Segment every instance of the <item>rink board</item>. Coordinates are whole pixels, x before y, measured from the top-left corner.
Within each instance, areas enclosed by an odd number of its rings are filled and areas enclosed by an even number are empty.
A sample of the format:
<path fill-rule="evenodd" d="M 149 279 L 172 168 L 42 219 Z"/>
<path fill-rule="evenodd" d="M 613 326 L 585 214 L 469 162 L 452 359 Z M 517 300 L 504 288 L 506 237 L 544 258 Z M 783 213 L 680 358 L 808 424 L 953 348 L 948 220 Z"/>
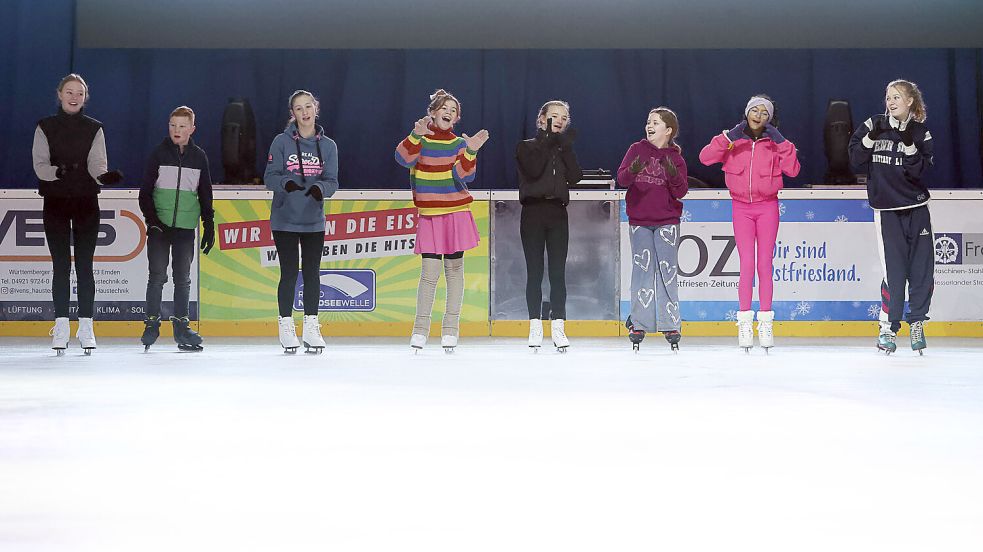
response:
<path fill-rule="evenodd" d="M 775 255 L 775 303 L 777 335 L 866 335 L 877 313 L 880 275 L 872 216 L 864 190 L 788 190 L 781 192 L 781 225 Z M 328 226 L 321 266 L 320 315 L 326 335 L 407 335 L 412 327 L 420 258 L 412 253 L 416 215 L 408 191 L 342 191 L 324 203 Z M 279 272 L 268 224 L 271 193 L 261 189 L 220 189 L 215 190 L 216 246 L 208 256 L 196 255 L 193 273 L 192 316 L 209 335 L 267 335 L 275 330 L 276 288 Z M 684 331 L 696 335 L 732 335 L 738 263 L 730 220 L 730 202 L 725 190 L 693 190 L 687 197 L 679 238 L 679 284 Z M 934 191 L 931 204 L 936 244 L 936 283 L 929 334 L 982 336 L 983 328 L 983 221 L 973 215 L 983 207 L 983 191 Z M 51 326 L 50 267 L 40 214 L 42 200 L 32 191 L 3 189 L 0 193 L 0 335 L 44 335 Z M 97 325 L 101 335 L 134 335 L 141 324 L 146 280 L 145 230 L 134 190 L 109 190 L 100 195 L 103 221 L 96 253 Z M 472 207 L 482 243 L 465 255 L 466 290 L 461 322 L 461 335 L 522 335 L 529 330 L 524 316 L 503 319 L 491 313 L 495 203 L 488 192 L 476 192 Z M 574 193 L 573 201 L 609 203 L 614 193 L 620 213 L 610 233 L 610 245 L 590 254 L 609 256 L 610 277 L 619 283 L 614 297 L 597 299 L 604 304 L 604 315 L 567 321 L 570 335 L 623 335 L 622 317 L 627 314 L 632 257 L 622 192 L 582 191 Z M 432 319 L 431 335 L 438 335 L 445 293 L 442 275 Z M 295 316 L 302 315 L 303 284 L 298 280 L 294 300 Z M 498 251 L 521 250 L 521 243 L 497 244 Z M 172 297 L 169 282 L 163 297 Z"/>

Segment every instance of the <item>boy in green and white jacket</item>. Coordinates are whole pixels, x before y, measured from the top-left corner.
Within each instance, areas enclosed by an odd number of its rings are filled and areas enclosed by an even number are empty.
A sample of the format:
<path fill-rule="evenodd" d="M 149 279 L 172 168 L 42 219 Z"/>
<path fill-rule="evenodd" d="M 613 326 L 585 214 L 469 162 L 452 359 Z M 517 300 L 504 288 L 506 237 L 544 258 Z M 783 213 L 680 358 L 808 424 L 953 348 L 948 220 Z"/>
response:
<path fill-rule="evenodd" d="M 195 234 L 201 219 L 203 226 L 200 248 L 207 255 L 214 243 L 214 211 L 212 205 L 212 186 L 207 157 L 204 151 L 190 139 L 195 129 L 193 109 L 182 105 L 173 111 L 169 120 L 169 136 L 151 153 L 139 195 L 140 207 L 147 225 L 147 244 L 149 275 L 147 288 L 145 330 L 141 341 L 148 350 L 159 335 L 163 284 L 167 282 L 167 266 L 171 259 L 174 282 L 174 302 L 172 320 L 175 340 L 181 349 L 201 350 L 201 337 L 189 327 L 190 269 L 194 258 Z"/>

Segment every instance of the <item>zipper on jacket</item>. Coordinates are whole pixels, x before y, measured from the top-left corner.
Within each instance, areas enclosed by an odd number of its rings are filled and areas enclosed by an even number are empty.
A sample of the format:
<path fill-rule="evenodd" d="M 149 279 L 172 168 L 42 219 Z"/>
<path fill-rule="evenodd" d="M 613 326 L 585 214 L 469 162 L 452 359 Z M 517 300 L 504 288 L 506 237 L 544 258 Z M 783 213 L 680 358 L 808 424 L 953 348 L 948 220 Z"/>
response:
<path fill-rule="evenodd" d="M 749 166 L 749 202 L 753 204 L 753 186 L 752 182 L 753 178 L 753 159 L 754 149 L 756 145 L 756 141 L 752 141 L 752 145 L 751 156 Z"/>
<path fill-rule="evenodd" d="M 176 192 L 172 222 L 172 227 L 176 227 L 176 220 L 180 198 L 181 176 L 183 161 L 183 154 L 180 150 L 180 146 L 178 146 L 179 151 L 178 156 L 178 164 L 177 183 Z"/>

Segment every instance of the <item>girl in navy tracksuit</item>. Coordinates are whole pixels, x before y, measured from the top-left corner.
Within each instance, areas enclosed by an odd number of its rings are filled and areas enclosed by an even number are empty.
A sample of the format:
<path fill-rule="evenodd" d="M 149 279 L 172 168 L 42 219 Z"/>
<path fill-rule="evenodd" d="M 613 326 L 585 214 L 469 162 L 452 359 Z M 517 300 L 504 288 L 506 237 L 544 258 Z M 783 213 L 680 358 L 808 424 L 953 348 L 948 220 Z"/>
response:
<path fill-rule="evenodd" d="M 324 346 L 318 316 L 320 282 L 319 277 L 320 262 L 324 241 L 325 220 L 323 199 L 332 196 L 338 188 L 338 155 L 336 143 L 324 135 L 323 128 L 316 124 L 319 105 L 313 94 L 304 90 L 297 90 L 291 96 L 289 102 L 291 118 L 286 130 L 277 136 L 272 143 L 264 178 L 265 186 L 274 192 L 270 223 L 281 271 L 278 288 L 279 332 L 281 344 L 287 352 L 294 352 L 299 345 L 292 316 L 292 308 L 298 265 L 302 263 L 304 316 L 303 339 L 306 347 L 320 351 Z"/>
<path fill-rule="evenodd" d="M 934 240 L 928 206 L 930 194 L 922 179 L 923 174 L 933 163 L 933 139 L 925 124 L 926 110 L 921 92 L 915 83 L 904 80 L 895 80 L 886 87 L 885 113 L 873 116 L 857 129 L 850 142 L 849 153 L 856 172 L 868 174 L 867 187 L 869 204 L 874 211 L 874 219 L 883 270 L 878 348 L 889 353 L 896 351 L 896 334 L 903 318 L 910 324 L 912 350 L 922 351 L 926 346 L 922 323 L 926 322 L 934 286 Z M 909 294 L 909 311 L 905 317 L 904 308 L 906 286 Z"/>

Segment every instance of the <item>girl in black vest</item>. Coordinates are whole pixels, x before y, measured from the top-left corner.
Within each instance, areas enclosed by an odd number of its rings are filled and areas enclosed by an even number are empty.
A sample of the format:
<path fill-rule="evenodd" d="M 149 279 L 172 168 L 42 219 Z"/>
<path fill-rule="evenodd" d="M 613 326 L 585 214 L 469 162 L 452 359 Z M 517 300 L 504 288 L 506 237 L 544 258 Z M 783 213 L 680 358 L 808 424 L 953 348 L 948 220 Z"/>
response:
<path fill-rule="evenodd" d="M 77 281 L 79 327 L 77 336 L 87 355 L 96 347 L 92 320 L 95 289 L 93 270 L 93 260 L 100 219 L 97 195 L 101 184 L 113 185 L 123 181 L 120 171 L 108 172 L 105 141 L 101 123 L 83 114 L 83 107 L 88 97 L 88 87 L 80 75 L 70 74 L 62 79 L 57 88 L 59 107 L 58 114 L 40 120 L 35 132 L 32 153 L 34 170 L 39 179 L 39 192 L 43 199 L 43 221 L 46 239 L 53 263 L 52 292 L 55 311 L 55 326 L 52 330 L 52 348 L 62 355 L 68 344 L 69 336 L 70 269 L 73 252 Z"/>
<path fill-rule="evenodd" d="M 551 335 L 555 346 L 563 353 L 569 345 L 564 326 L 566 297 L 565 270 L 569 236 L 566 206 L 569 202 L 569 185 L 581 180 L 582 172 L 573 149 L 574 131 L 568 128 L 570 119 L 568 103 L 553 99 L 542 106 L 537 117 L 537 137 L 519 143 L 516 152 L 519 176 L 519 194 L 522 207 L 520 226 L 520 235 L 525 257 L 527 273 L 526 297 L 530 320 L 529 347 L 539 348 L 543 339 L 542 312 L 542 284 L 544 269 L 544 249 L 549 261 Z"/>

